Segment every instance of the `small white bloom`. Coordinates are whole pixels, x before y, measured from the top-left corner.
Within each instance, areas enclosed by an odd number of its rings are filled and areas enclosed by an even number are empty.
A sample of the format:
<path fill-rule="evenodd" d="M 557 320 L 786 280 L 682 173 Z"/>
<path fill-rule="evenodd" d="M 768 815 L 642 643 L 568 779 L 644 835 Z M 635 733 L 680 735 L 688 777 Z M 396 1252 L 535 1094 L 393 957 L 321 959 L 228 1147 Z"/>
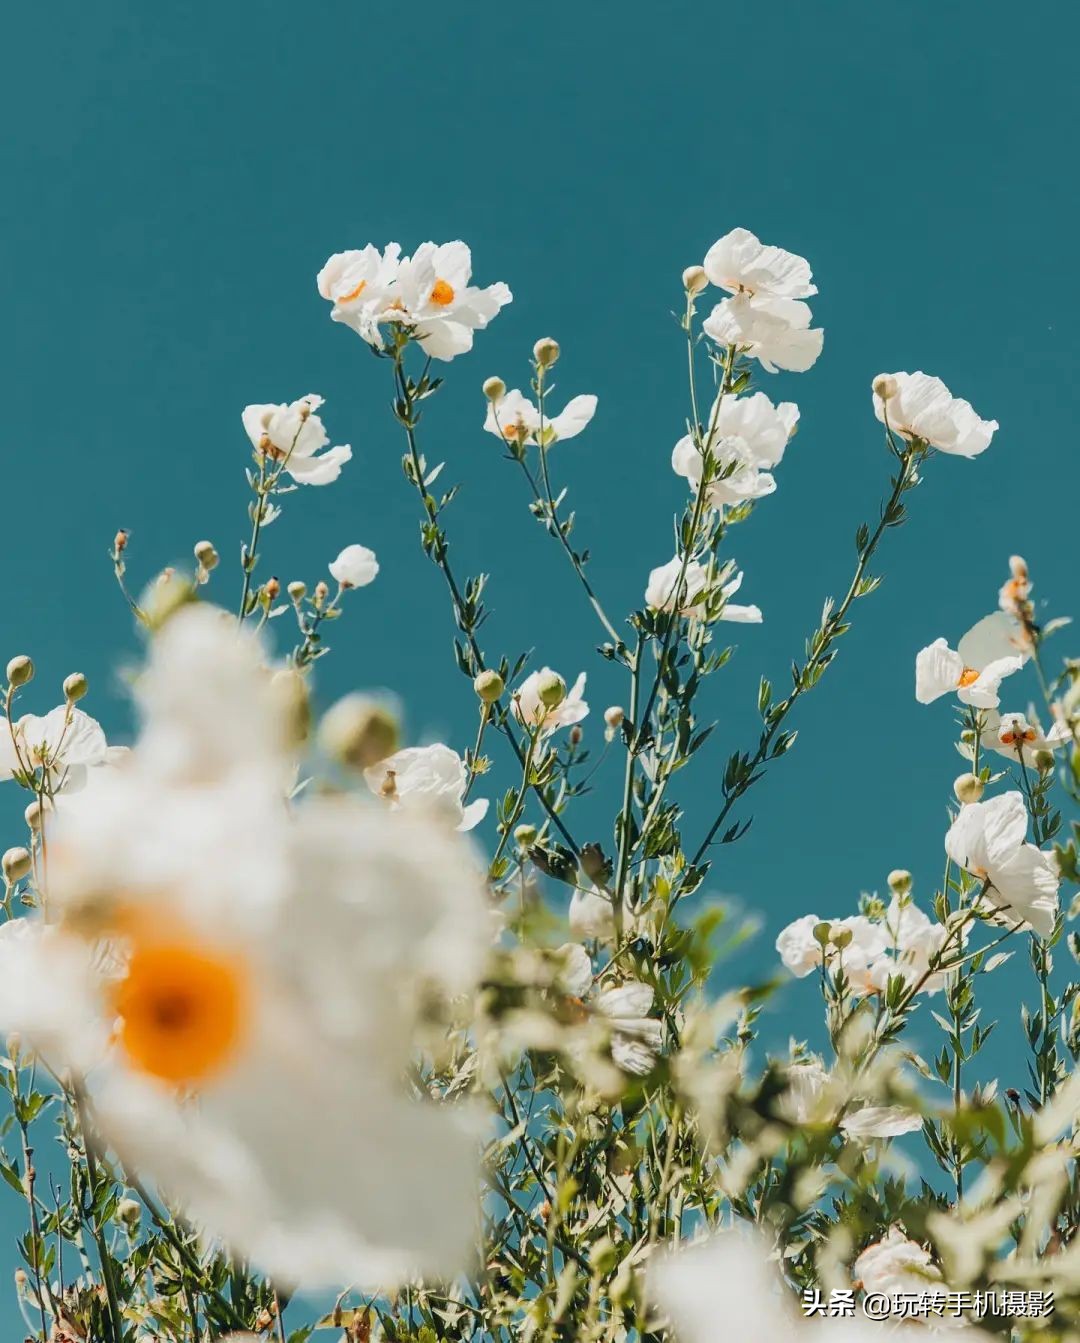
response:
<path fill-rule="evenodd" d="M 378 324 L 395 318 L 394 295 L 401 250 L 398 244 L 390 243 L 383 254 L 371 243 L 363 249 L 341 252 L 330 257 L 318 275 L 317 284 L 320 295 L 334 304 L 331 314 L 332 319 L 350 326 L 368 343 L 380 349 L 383 343 Z"/>
<path fill-rule="evenodd" d="M 852 1270 L 855 1279 L 866 1294 L 926 1293 L 942 1282 L 942 1276 L 928 1252 L 915 1242 L 906 1237 L 899 1227 L 893 1226 L 885 1238 L 866 1247 L 855 1261 Z"/>
<path fill-rule="evenodd" d="M 540 440 L 541 420 L 538 407 L 516 388 L 489 402 L 483 429 L 505 442 L 521 446 L 537 444 Z M 561 413 L 544 419 L 542 427 L 544 447 L 577 436 L 588 426 L 595 414 L 598 399 L 593 395 L 579 395 L 570 400 Z"/>
<path fill-rule="evenodd" d="M 12 724 L 0 723 L 0 780 L 13 777 L 16 772 L 41 770 L 49 777 L 51 791 L 73 791 L 85 782 L 87 769 L 110 763 L 114 757 L 114 750 L 109 748 L 103 731 L 95 719 L 66 703 L 41 716 L 27 713 Z"/>
<path fill-rule="evenodd" d="M 703 614 L 701 599 L 705 593 L 708 579 L 708 569 L 695 560 L 686 561 L 684 574 L 683 558 L 676 556 L 666 564 L 651 570 L 645 593 L 645 603 L 653 609 L 668 612 L 675 611 L 677 601 L 679 615 L 690 616 Z"/>
<path fill-rule="evenodd" d="M 830 1119 L 834 1110 L 826 1102 L 830 1080 L 830 1075 L 819 1055 L 812 1055 L 789 1063 L 787 1070 L 787 1091 L 778 1107 L 780 1113 L 791 1123 L 800 1124 L 823 1122 Z"/>
<path fill-rule="evenodd" d="M 718 619 L 740 623 L 762 623 L 763 617 L 761 609 L 756 605 L 741 605 L 730 602 L 729 598 L 741 588 L 744 576 L 743 571 L 737 571 L 732 577 L 722 582 L 720 590 L 725 601 Z"/>
<path fill-rule="evenodd" d="M 484 328 L 513 297 L 506 284 L 498 283 L 482 289 L 471 285 L 472 260 L 470 250 L 464 242 L 456 241 L 440 245 L 430 242 L 423 243 L 411 257 L 404 258 L 399 265 L 393 297 L 403 306 L 395 318 L 412 327 L 414 337 L 431 357 L 447 361 L 472 348 L 474 330 Z"/>
<path fill-rule="evenodd" d="M 1013 761 L 1021 759 L 1027 768 L 1035 767 L 1035 754 L 1040 751 L 1054 751 L 1073 738 L 1066 721 L 1057 721 L 1046 734 L 1036 718 L 1030 720 L 1022 713 L 1000 714 L 991 710 L 986 716 L 981 737 L 982 745 Z"/>
<path fill-rule="evenodd" d="M 846 930 L 852 934 L 851 941 L 841 949 L 829 944 L 825 952 L 826 965 L 833 975 L 842 969 L 853 992 L 873 992 L 876 988 L 869 973 L 888 945 L 884 928 L 861 915 L 835 920 L 822 920 L 815 914 L 809 914 L 791 923 L 780 932 L 775 945 L 786 968 L 797 978 L 804 978 L 822 965 L 823 948 L 814 935 L 815 928 L 823 922 L 828 922 L 832 934 Z"/>
<path fill-rule="evenodd" d="M 465 806 L 462 801 L 469 781 L 468 771 L 462 758 L 446 744 L 435 743 L 427 746 L 404 748 L 364 772 L 365 780 L 373 793 L 385 799 L 393 806 L 446 816 L 458 831 L 472 830 L 486 815 L 489 804 L 487 799 L 479 799 Z"/>
<path fill-rule="evenodd" d="M 316 412 L 323 403 L 321 396 L 310 394 L 292 403 L 248 405 L 242 413 L 243 425 L 254 447 L 282 466 L 286 473 L 300 484 L 325 485 L 337 479 L 344 464 L 352 458 L 352 451 L 349 445 L 336 446 L 325 452 L 320 452 L 330 441 L 320 417 Z"/>
<path fill-rule="evenodd" d="M 615 937 L 615 921 L 612 901 L 593 885 L 575 889 L 571 897 L 568 912 L 569 927 L 574 936 L 581 941 L 595 939 L 608 942 Z"/>
<path fill-rule="evenodd" d="M 758 360 L 766 371 L 773 373 L 780 369 L 802 372 L 811 368 L 821 354 L 824 336 L 823 329 L 810 329 L 811 311 L 804 302 L 787 298 L 753 298 L 745 293 L 721 301 L 702 325 L 705 334 L 720 345 L 732 346 Z"/>
<path fill-rule="evenodd" d="M 923 1118 L 914 1112 L 900 1106 L 866 1106 L 841 1119 L 840 1127 L 848 1137 L 860 1140 L 888 1139 L 920 1130 L 923 1125 Z"/>
<path fill-rule="evenodd" d="M 541 683 L 554 674 L 551 668 L 545 667 L 529 675 L 512 695 L 512 711 L 519 722 L 530 728 L 539 728 L 542 736 L 546 736 L 563 727 L 572 726 L 585 718 L 589 710 L 583 696 L 587 673 L 581 673 L 560 703 L 553 707 L 548 707 L 542 702 L 539 691 Z"/>
<path fill-rule="evenodd" d="M 758 392 L 746 397 L 723 396 L 714 405 L 706 427 L 706 446 L 716 460 L 717 465 L 707 489 L 707 502 L 716 509 L 772 494 L 776 487 L 771 471 L 780 463 L 799 418 L 798 406 L 787 402 L 775 406 L 764 393 Z M 703 458 L 691 435 L 686 435 L 676 444 L 672 454 L 673 470 L 688 481 L 695 492 L 700 488 L 703 475 Z"/>
<path fill-rule="evenodd" d="M 945 847 L 949 856 L 969 873 L 990 885 L 980 905 L 992 921 L 1013 928 L 1031 927 L 1039 936 L 1048 937 L 1052 931 L 1058 910 L 1059 874 L 1055 857 L 1027 841 L 1028 816 L 1022 794 L 1014 790 L 984 802 L 963 805 L 946 836 Z"/>
<path fill-rule="evenodd" d="M 373 582 L 379 571 L 379 566 L 374 552 L 366 546 L 353 544 L 344 548 L 328 567 L 333 578 L 345 588 L 351 589 L 365 586 Z"/>
<path fill-rule="evenodd" d="M 985 450 L 999 426 L 997 421 L 982 420 L 966 400 L 954 398 L 940 379 L 919 372 L 912 373 L 900 372 L 879 377 L 892 377 L 896 387 L 886 401 L 874 390 L 873 401 L 876 418 L 905 439 L 918 438 L 946 453 L 972 458 Z"/>
<path fill-rule="evenodd" d="M 999 703 L 998 690 L 1003 679 L 1021 669 L 1030 654 L 1022 625 L 1001 611 L 982 618 L 960 641 L 957 650 L 951 649 L 944 638 L 938 639 L 917 654 L 915 696 L 919 703 L 927 704 L 954 691 L 960 702 L 978 708 L 995 708 Z"/>
<path fill-rule="evenodd" d="M 870 965 L 868 975 L 875 987 L 884 993 L 891 978 L 900 977 L 910 986 L 919 985 L 919 992 L 933 995 L 944 987 L 948 972 L 936 969 L 930 974 L 930 966 L 955 957 L 968 938 L 968 928 L 952 936 L 943 925 L 931 919 L 910 900 L 902 900 L 894 895 L 881 926 L 886 938 L 886 948 Z M 944 952 L 948 943 L 951 952 Z"/>
<path fill-rule="evenodd" d="M 596 998 L 595 1006 L 597 1013 L 609 1023 L 612 1029 L 611 1052 L 613 1061 L 626 1072 L 643 1077 L 651 1071 L 662 1044 L 662 1022 L 647 1015 L 653 1006 L 654 992 L 652 987 L 638 981 L 628 981 L 618 986 L 603 990 Z"/>
<path fill-rule="evenodd" d="M 711 283 L 734 294 L 741 293 L 795 299 L 810 297 L 818 292 L 817 287 L 811 283 L 812 273 L 807 259 L 778 247 L 762 244 L 754 234 L 743 228 L 735 228 L 711 246 L 704 260 L 704 270 Z"/>

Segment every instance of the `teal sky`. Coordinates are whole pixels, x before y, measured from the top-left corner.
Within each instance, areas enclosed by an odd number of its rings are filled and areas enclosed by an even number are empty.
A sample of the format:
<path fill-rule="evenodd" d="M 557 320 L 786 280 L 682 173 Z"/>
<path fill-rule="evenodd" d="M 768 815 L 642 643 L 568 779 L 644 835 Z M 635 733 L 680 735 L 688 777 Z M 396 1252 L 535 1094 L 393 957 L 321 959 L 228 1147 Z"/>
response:
<path fill-rule="evenodd" d="M 718 858 L 711 885 L 765 913 L 753 968 L 767 967 L 777 927 L 805 911 L 844 914 L 895 865 L 912 867 L 924 900 L 941 871 L 946 798 L 958 768 L 946 703 L 921 709 L 912 698 L 914 652 L 941 633 L 954 640 L 994 604 L 1009 553 L 1024 553 L 1051 614 L 1070 614 L 1076 551 L 1066 509 L 1075 488 L 1079 273 L 1072 260 L 1078 187 L 1061 151 L 1076 121 L 1076 16 L 1059 4 L 952 3 L 778 3 L 733 11 L 698 3 L 377 5 L 354 0 L 78 4 L 62 0 L 10 13 L 3 104 L 0 303 L 8 336 L 3 437 L 7 522 L 5 656 L 28 651 L 39 669 L 26 707 L 51 708 L 65 672 L 85 670 L 93 688 L 87 706 L 121 740 L 130 720 L 113 666 L 137 645 L 106 556 L 115 529 L 129 527 L 134 584 L 210 537 L 224 558 L 213 589 L 233 605 L 246 502 L 243 405 L 321 392 L 329 431 L 355 454 L 336 486 L 294 493 L 264 544 L 265 572 L 314 582 L 342 545 L 359 540 L 379 552 L 381 578 L 351 601 L 317 683 L 323 703 L 349 688 L 393 687 L 415 738 L 443 737 L 461 750 L 474 732 L 474 699 L 450 659 L 450 623 L 439 576 L 418 551 L 414 500 L 400 475 L 401 442 L 388 410 L 388 373 L 350 332 L 331 324 L 313 279 L 328 253 L 369 242 L 466 239 L 480 284 L 505 279 L 516 298 L 449 375 L 423 426 L 423 450 L 464 488 L 446 519 L 460 572 L 491 572 L 488 648 L 588 673 L 594 741 L 602 707 L 625 696 L 619 676 L 596 656 L 590 613 L 554 546 L 529 516 L 519 477 L 481 429 L 480 382 L 492 372 L 523 386 L 532 341 L 550 333 L 562 342 L 559 391 L 600 396 L 594 427 L 556 453 L 609 612 L 639 605 L 648 569 L 671 558 L 671 516 L 685 496 L 668 463 L 685 414 L 679 273 L 736 224 L 810 258 L 825 352 L 811 373 L 759 379 L 772 398 L 798 401 L 803 419 L 771 497 L 732 541 L 765 625 L 738 629 L 739 657 L 709 688 L 720 730 L 683 787 L 691 817 L 707 824 L 726 752 L 757 739 L 753 698 L 760 672 L 782 684 L 826 597 L 847 587 L 856 524 L 874 514 L 889 471 L 868 392 L 877 371 L 924 368 L 1003 427 L 981 460 L 934 459 L 912 501 L 913 521 L 885 548 L 883 589 L 860 609 L 839 661 L 798 714 L 798 747 L 753 794 L 754 831 Z M 608 842 L 612 807 L 606 801 L 575 829 Z M 612 799 L 615 769 L 596 783 Z"/>

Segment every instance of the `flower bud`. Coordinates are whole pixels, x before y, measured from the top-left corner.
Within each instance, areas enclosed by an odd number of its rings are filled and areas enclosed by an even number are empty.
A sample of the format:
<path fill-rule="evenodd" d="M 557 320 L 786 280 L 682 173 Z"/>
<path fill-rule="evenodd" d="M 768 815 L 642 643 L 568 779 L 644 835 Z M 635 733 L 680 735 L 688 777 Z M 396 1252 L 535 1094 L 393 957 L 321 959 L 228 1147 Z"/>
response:
<path fill-rule="evenodd" d="M 614 705 L 607 708 L 604 712 L 604 720 L 606 725 L 613 730 L 618 729 L 623 724 L 625 717 L 624 709 L 620 706 Z"/>
<path fill-rule="evenodd" d="M 315 604 L 318 608 L 322 606 L 329 594 L 329 590 L 328 586 L 325 582 L 320 580 L 316 585 L 314 591 L 313 596 Z"/>
<path fill-rule="evenodd" d="M 299 604 L 306 595 L 307 590 L 305 582 L 299 581 L 293 581 L 288 584 L 287 591 L 288 595 L 294 604 Z"/>
<path fill-rule="evenodd" d="M 362 694 L 354 693 L 345 696 L 327 711 L 319 726 L 319 743 L 326 754 L 345 765 L 358 770 L 371 768 L 395 752 L 399 744 L 399 726 L 396 718 L 386 706 Z"/>
<path fill-rule="evenodd" d="M 560 355 L 560 348 L 557 342 L 551 337 L 539 339 L 534 346 L 533 353 L 537 366 L 541 369 L 549 368 L 556 363 Z"/>
<path fill-rule="evenodd" d="M 894 869 L 888 874 L 887 883 L 893 894 L 899 897 L 907 895 L 912 890 L 913 879 L 910 871 L 903 869 Z"/>
<path fill-rule="evenodd" d="M 521 848 L 530 848 L 536 841 L 538 835 L 538 831 L 535 825 L 528 823 L 522 823 L 517 826 L 513 832 L 515 841 Z"/>
<path fill-rule="evenodd" d="M 494 402 L 499 401 L 506 394 L 506 383 L 500 378 L 496 376 L 485 380 L 482 386 L 483 393 L 487 400 Z"/>
<path fill-rule="evenodd" d="M 544 707 L 550 710 L 559 706 L 566 697 L 567 690 L 565 680 L 557 673 L 548 669 L 539 679 L 536 687 L 538 696 Z"/>
<path fill-rule="evenodd" d="M 121 555 L 128 545 L 129 533 L 126 529 L 120 529 L 115 533 L 113 546 L 114 554 Z"/>
<path fill-rule="evenodd" d="M 1055 763 L 1054 757 L 1052 752 L 1044 748 L 1037 750 L 1034 757 L 1034 764 L 1039 773 L 1044 775 L 1050 772 L 1054 769 Z"/>
<path fill-rule="evenodd" d="M 583 730 L 580 726 L 575 724 L 571 728 L 568 734 L 568 742 L 570 746 L 574 747 L 579 746 L 583 738 Z"/>
<path fill-rule="evenodd" d="M 34 665 L 30 657 L 25 655 L 20 655 L 11 659 L 7 664 L 6 673 L 9 684 L 14 687 L 19 687 L 26 684 L 34 677 Z"/>
<path fill-rule="evenodd" d="M 873 388 L 874 394 L 883 402 L 895 396 L 899 390 L 898 382 L 893 375 L 881 374 L 874 379 Z"/>
<path fill-rule="evenodd" d="M 273 601 L 279 596 L 281 588 L 279 579 L 275 576 L 271 576 L 263 585 L 262 591 L 268 601 Z"/>
<path fill-rule="evenodd" d="M 212 542 L 205 540 L 197 542 L 194 548 L 194 556 L 203 569 L 209 572 L 216 568 L 220 558 Z"/>
<path fill-rule="evenodd" d="M 704 268 L 700 265 L 692 265 L 684 270 L 682 274 L 682 281 L 685 292 L 692 297 L 698 295 L 707 287 L 708 281 Z"/>
<path fill-rule="evenodd" d="M 848 946 L 853 940 L 853 934 L 851 928 L 843 928 L 838 930 L 832 935 L 831 940 L 833 944 L 837 949 L 842 950 Z"/>
<path fill-rule="evenodd" d="M 286 667 L 275 670 L 270 679 L 272 697 L 284 723 L 286 740 L 293 746 L 301 746 L 309 737 L 311 722 L 311 710 L 307 683 L 303 675 L 295 669 Z"/>
<path fill-rule="evenodd" d="M 130 1230 L 136 1229 L 141 1221 L 142 1207 L 136 1200 L 126 1198 L 120 1200 L 116 1209 L 117 1215 L 122 1224 Z"/>
<path fill-rule="evenodd" d="M 488 669 L 479 673 L 474 680 L 474 691 L 484 704 L 490 705 L 496 702 L 504 692 L 505 684 L 501 675 L 492 669 Z"/>
<path fill-rule="evenodd" d="M 50 809 L 50 804 L 47 799 L 42 799 L 31 802 L 24 811 L 24 819 L 28 827 L 34 831 L 39 831 L 43 823 L 44 817 Z"/>
<path fill-rule="evenodd" d="M 174 614 L 194 600 L 191 578 L 169 567 L 149 584 L 139 603 L 150 629 L 155 632 L 163 627 Z"/>
<path fill-rule="evenodd" d="M 969 804 L 978 802 L 983 794 L 985 786 L 982 780 L 976 775 L 968 773 L 958 776 L 953 785 L 953 790 L 957 800 L 963 804 Z"/>
<path fill-rule="evenodd" d="M 68 675 L 63 682 L 63 693 L 68 704 L 73 704 L 84 697 L 88 691 L 88 682 L 84 674 L 77 672 Z"/>
<path fill-rule="evenodd" d="M 814 925 L 812 932 L 814 939 L 823 947 L 829 942 L 831 935 L 831 925 L 825 920 Z"/>
<path fill-rule="evenodd" d="M 32 864 L 31 855 L 26 848 L 18 846 L 7 849 L 0 860 L 5 881 L 8 885 L 12 885 L 29 874 Z"/>

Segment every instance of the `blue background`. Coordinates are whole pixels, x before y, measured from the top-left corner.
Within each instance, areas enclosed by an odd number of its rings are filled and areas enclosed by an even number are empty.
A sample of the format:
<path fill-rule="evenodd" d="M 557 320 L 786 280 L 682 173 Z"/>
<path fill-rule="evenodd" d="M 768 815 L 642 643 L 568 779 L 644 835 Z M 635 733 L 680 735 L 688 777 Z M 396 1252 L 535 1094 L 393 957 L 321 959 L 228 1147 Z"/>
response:
<path fill-rule="evenodd" d="M 589 433 L 557 451 L 556 465 L 594 555 L 591 574 L 610 612 L 639 605 L 647 570 L 671 557 L 671 515 L 686 497 L 668 462 L 685 413 L 679 272 L 735 224 L 809 257 L 821 291 L 812 307 L 827 332 L 824 355 L 810 374 L 759 380 L 773 398 L 799 401 L 803 420 L 771 497 L 732 541 L 765 625 L 738 629 L 738 660 L 709 686 L 720 728 L 701 762 L 679 780 L 692 822 L 707 822 L 726 751 L 757 740 L 753 697 L 761 671 L 782 684 L 827 595 L 847 586 L 857 522 L 874 514 L 889 471 L 868 390 L 878 370 L 925 368 L 1003 426 L 982 460 L 934 459 L 906 529 L 888 539 L 883 589 L 861 607 L 839 662 L 798 712 L 799 744 L 753 793 L 754 831 L 717 861 L 710 886 L 764 912 L 767 928 L 739 975 L 770 966 L 777 927 L 809 909 L 842 915 L 893 866 L 911 866 L 924 901 L 940 876 L 948 788 L 958 770 L 947 703 L 921 709 L 912 698 L 914 652 L 938 634 L 954 639 L 993 605 L 1010 551 L 1025 554 L 1052 613 L 1068 611 L 1076 412 L 1075 175 L 1060 156 L 1076 121 L 1076 17 L 1053 3 L 781 3 L 731 11 L 706 3 L 377 5 L 356 0 L 55 3 L 10 11 L 3 102 L 0 304 L 4 325 L 5 655 L 31 652 L 39 673 L 25 704 L 44 712 L 73 668 L 90 676 L 89 708 L 121 740 L 131 724 L 115 664 L 138 645 L 106 556 L 115 528 L 130 527 L 133 584 L 211 537 L 224 558 L 211 590 L 234 605 L 246 503 L 243 405 L 321 392 L 333 441 L 351 441 L 356 455 L 335 487 L 295 492 L 264 544 L 265 573 L 314 582 L 345 543 L 374 546 L 384 567 L 377 583 L 351 599 L 317 683 L 322 703 L 351 688 L 393 687 L 405 702 L 412 737 L 471 742 L 476 705 L 450 659 L 450 620 L 439 576 L 418 551 L 415 499 L 400 476 L 401 439 L 388 411 L 388 370 L 329 317 L 313 278 L 329 252 L 370 242 L 467 239 L 480 284 L 506 279 L 516 299 L 449 374 L 423 426 L 423 450 L 465 489 L 446 517 L 459 573 L 492 572 L 487 647 L 589 672 L 590 738 L 599 738 L 599 709 L 625 697 L 617 672 L 595 656 L 592 618 L 562 558 L 527 513 L 522 481 L 481 429 L 483 377 L 524 386 L 532 341 L 549 333 L 561 340 L 560 392 L 595 391 L 601 408 Z M 596 837 L 607 840 L 618 765 L 597 779 L 607 804 L 588 814 Z M 8 844 L 21 834 L 12 797 Z M 808 1005 L 806 985 L 784 1001 Z"/>

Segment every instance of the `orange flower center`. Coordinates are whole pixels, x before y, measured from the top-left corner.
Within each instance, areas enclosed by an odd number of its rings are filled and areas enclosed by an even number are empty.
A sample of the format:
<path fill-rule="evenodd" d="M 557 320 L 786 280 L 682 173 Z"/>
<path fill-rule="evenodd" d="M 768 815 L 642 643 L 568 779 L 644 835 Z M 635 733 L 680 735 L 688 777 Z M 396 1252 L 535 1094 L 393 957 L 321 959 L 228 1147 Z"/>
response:
<path fill-rule="evenodd" d="M 360 296 L 367 286 L 367 280 L 361 280 L 354 289 L 347 293 L 339 296 L 337 303 L 347 303 L 356 299 Z"/>
<path fill-rule="evenodd" d="M 958 683 L 958 687 L 966 687 L 971 685 L 979 679 L 980 672 L 974 668 L 966 667 L 962 670 Z"/>
<path fill-rule="evenodd" d="M 453 302 L 455 297 L 455 291 L 449 283 L 440 278 L 436 282 L 431 292 L 430 298 L 433 303 L 439 306 L 447 306 Z"/>
<path fill-rule="evenodd" d="M 182 936 L 136 937 L 124 978 L 115 986 L 113 1004 L 119 1020 L 117 1037 L 132 1064 L 141 1071 L 172 1085 L 195 1085 L 221 1070 L 235 1054 L 249 1028 L 250 990 L 245 967 L 233 957 Z"/>
<path fill-rule="evenodd" d="M 507 424 L 503 428 L 503 437 L 508 441 L 522 442 L 527 436 L 528 431 L 523 421 L 519 421 Z"/>

